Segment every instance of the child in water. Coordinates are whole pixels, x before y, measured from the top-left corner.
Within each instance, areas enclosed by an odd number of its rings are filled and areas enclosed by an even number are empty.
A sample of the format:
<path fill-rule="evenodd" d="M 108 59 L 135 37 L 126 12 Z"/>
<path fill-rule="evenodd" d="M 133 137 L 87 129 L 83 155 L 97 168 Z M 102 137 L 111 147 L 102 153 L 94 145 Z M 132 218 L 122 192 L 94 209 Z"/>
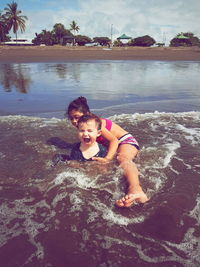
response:
<path fill-rule="evenodd" d="M 90 113 L 80 117 L 77 123 L 78 133 L 78 135 L 80 142 L 73 145 L 73 147 L 71 151 L 70 158 L 71 160 L 86 161 L 92 160 L 93 157 L 105 157 L 107 153 L 107 149 L 102 144 L 98 144 L 96 141 L 97 137 L 101 135 L 101 131 L 102 123 L 99 117 L 91 113 Z"/>
<path fill-rule="evenodd" d="M 124 171 L 124 174 L 127 179 L 128 185 L 128 191 L 126 195 L 120 199 L 116 201 L 116 205 L 120 207 L 127 207 L 131 206 L 135 202 L 144 203 L 149 200 L 146 195 L 143 191 L 140 185 L 139 180 L 139 173 L 135 163 L 134 164 L 133 159 L 137 156 L 139 150 L 139 146 L 137 142 L 134 137 L 118 125 L 111 121 L 102 117 L 101 120 L 102 124 L 101 129 L 101 135 L 98 136 L 96 140 L 99 143 L 104 145 L 108 147 L 108 153 L 103 157 L 93 156 L 92 159 L 103 163 L 107 163 L 112 160 L 117 151 L 117 159 L 121 167 Z M 67 114 L 73 126 L 78 127 L 78 123 L 79 119 L 83 116 L 91 113 L 85 97 L 79 97 L 70 103 L 68 107 Z"/>

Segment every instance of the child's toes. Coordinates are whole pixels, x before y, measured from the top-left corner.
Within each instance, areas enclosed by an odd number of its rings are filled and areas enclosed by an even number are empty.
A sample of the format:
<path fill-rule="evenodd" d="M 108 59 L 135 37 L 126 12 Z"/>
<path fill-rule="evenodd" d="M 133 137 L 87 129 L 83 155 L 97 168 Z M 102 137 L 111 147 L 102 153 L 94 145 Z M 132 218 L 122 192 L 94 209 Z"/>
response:
<path fill-rule="evenodd" d="M 123 202 L 121 198 L 120 200 L 117 200 L 115 204 L 120 207 L 124 207 L 124 200 Z"/>

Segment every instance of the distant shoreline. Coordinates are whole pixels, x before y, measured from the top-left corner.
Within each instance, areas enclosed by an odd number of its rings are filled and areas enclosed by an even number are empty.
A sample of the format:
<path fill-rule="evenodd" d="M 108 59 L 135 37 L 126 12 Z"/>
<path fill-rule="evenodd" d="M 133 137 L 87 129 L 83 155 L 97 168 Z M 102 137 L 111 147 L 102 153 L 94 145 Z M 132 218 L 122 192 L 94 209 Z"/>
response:
<path fill-rule="evenodd" d="M 123 47 L 121 48 L 115 47 L 111 49 L 99 47 L 78 47 L 48 46 L 43 47 L 41 46 L 21 46 L 17 47 L 5 46 L 0 46 L 0 63 L 17 63 L 40 62 L 66 62 L 71 61 L 94 60 L 148 60 L 171 61 L 200 61 L 200 47 L 185 48 L 183 47 L 179 48 L 163 47 L 152 47 L 148 48 L 138 47 Z"/>

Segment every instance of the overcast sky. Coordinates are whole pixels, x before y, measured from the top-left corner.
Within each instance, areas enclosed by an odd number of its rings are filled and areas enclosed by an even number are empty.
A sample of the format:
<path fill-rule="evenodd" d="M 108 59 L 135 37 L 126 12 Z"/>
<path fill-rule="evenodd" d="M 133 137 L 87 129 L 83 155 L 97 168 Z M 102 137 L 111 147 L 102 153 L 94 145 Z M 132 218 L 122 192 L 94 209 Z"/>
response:
<path fill-rule="evenodd" d="M 35 37 L 35 33 L 40 33 L 43 29 L 52 30 L 54 23 L 62 23 L 66 28 L 70 29 L 69 25 L 73 19 L 80 28 L 79 34 L 86 35 L 90 37 L 103 36 L 111 37 L 111 29 L 112 27 L 113 40 L 124 33 L 134 38 L 145 35 L 149 35 L 154 38 L 158 42 L 163 42 L 166 38 L 166 44 L 180 32 L 193 32 L 196 36 L 200 38 L 200 0 L 15 0 L 18 4 L 18 9 L 22 11 L 22 14 L 28 17 L 25 34 L 19 34 L 19 37 L 24 37 L 32 39 Z M 0 0 L 0 10 L 2 11 L 12 1 Z"/>

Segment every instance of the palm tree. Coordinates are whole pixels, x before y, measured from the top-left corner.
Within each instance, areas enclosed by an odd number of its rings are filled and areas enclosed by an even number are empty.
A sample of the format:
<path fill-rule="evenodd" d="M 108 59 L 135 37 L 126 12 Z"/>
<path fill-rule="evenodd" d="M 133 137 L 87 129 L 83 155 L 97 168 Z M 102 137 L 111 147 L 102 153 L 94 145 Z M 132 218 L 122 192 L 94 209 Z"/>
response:
<path fill-rule="evenodd" d="M 73 20 L 70 25 L 71 28 L 69 29 L 74 31 L 74 37 L 76 32 L 77 32 L 77 34 L 80 29 L 76 22 Z M 75 37 L 74 40 L 73 45 L 75 42 Z"/>
<path fill-rule="evenodd" d="M 76 22 L 73 20 L 70 25 L 71 28 L 69 29 L 74 31 L 74 36 L 76 32 L 77 32 L 77 34 L 80 29 Z"/>
<path fill-rule="evenodd" d="M 6 18 L 9 28 L 10 31 L 12 27 L 13 28 L 13 32 L 16 36 L 16 43 L 17 41 L 17 32 L 20 27 L 21 32 L 24 32 L 25 30 L 25 20 L 29 19 L 25 16 L 21 15 L 22 11 L 17 9 L 18 4 L 17 3 L 13 1 L 12 3 L 6 5 L 9 7 L 4 8 L 5 12 L 6 10 L 5 17 Z"/>

